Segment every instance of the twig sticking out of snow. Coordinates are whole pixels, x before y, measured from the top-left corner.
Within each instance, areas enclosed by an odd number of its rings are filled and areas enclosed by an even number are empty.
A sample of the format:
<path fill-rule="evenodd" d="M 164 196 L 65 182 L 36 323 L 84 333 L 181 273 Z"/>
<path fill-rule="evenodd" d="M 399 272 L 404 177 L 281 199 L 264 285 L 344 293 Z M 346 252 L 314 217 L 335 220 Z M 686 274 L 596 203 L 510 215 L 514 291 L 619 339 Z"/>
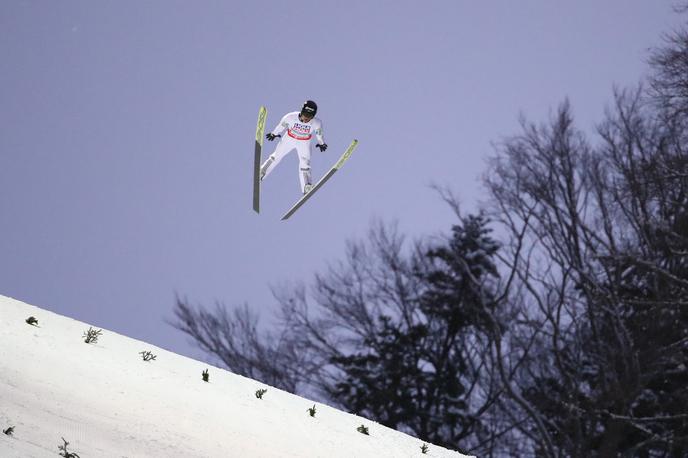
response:
<path fill-rule="evenodd" d="M 156 355 L 152 354 L 152 352 L 148 351 L 143 351 L 138 353 L 141 354 L 144 361 L 149 361 L 154 360 L 156 359 Z"/>
<path fill-rule="evenodd" d="M 102 333 L 102 329 L 98 330 L 96 330 L 91 327 L 90 326 L 88 331 L 84 332 L 83 336 L 85 339 L 85 343 L 89 344 L 92 343 L 97 343 L 98 337 L 103 334 Z"/>
<path fill-rule="evenodd" d="M 58 449 L 61 451 L 59 455 L 65 458 L 80 458 L 80 456 L 76 453 L 68 452 L 66 447 L 70 444 L 62 437 L 62 439 L 65 445 L 59 446 L 58 445 Z"/>

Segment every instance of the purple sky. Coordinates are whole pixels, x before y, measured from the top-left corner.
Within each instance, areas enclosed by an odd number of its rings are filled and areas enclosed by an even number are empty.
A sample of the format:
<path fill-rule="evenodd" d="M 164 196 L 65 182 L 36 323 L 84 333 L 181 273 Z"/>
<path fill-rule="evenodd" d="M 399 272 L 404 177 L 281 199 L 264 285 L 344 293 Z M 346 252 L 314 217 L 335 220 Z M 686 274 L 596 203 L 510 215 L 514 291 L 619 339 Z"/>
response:
<path fill-rule="evenodd" d="M 429 184 L 450 185 L 469 210 L 482 198 L 480 178 L 494 142 L 519 131 L 518 114 L 540 122 L 567 96 L 581 127 L 591 131 L 610 101 L 613 86 L 635 85 L 646 73 L 648 49 L 661 43 L 660 36 L 681 22 L 669 0 L 486 1 L 253 1 L 1 1 L 0 8 L 0 293 L 182 353 L 199 356 L 182 334 L 162 322 L 172 316 L 175 292 L 195 303 L 248 304 L 267 318 L 274 305 L 269 286 L 309 280 L 329 262 L 342 258 L 346 239 L 363 237 L 373 218 L 399 221 L 400 231 L 411 236 L 448 231 L 455 220 Z M 286 223 L 279 219 L 299 196 L 296 154 L 287 157 L 263 185 L 261 216 L 251 210 L 253 142 L 258 106 L 268 106 L 268 130 L 285 112 L 297 110 L 307 97 L 318 102 L 330 150 L 313 155 L 314 178 L 324 174 L 354 137 L 361 143 L 347 165 Z M 265 157 L 275 146 L 266 142 Z"/>

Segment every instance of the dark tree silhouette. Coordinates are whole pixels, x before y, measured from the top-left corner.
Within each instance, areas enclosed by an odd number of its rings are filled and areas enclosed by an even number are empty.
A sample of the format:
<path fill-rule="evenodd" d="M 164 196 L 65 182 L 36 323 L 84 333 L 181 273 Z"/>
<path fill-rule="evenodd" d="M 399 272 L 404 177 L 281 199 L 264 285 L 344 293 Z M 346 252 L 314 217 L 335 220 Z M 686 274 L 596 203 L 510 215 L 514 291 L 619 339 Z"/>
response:
<path fill-rule="evenodd" d="M 514 401 L 510 409 L 521 409 L 530 419 L 522 431 L 534 439 L 536 454 L 550 456 L 681 456 L 688 453 L 686 370 L 688 315 L 688 226 L 688 162 L 683 145 L 685 135 L 653 110 L 640 91 L 623 91 L 615 95 L 615 105 L 598 129 L 602 141 L 594 149 L 575 127 L 568 104 L 564 104 L 549 126 L 538 127 L 524 123 L 524 134 L 506 141 L 496 156 L 487 180 L 499 220 L 510 229 L 512 259 L 508 264 L 516 274 L 511 302 L 519 305 L 519 324 L 509 328 L 510 351 L 529 355 L 510 378 L 503 378 L 505 390 Z M 511 367 L 508 357 L 501 357 L 497 365 Z"/>

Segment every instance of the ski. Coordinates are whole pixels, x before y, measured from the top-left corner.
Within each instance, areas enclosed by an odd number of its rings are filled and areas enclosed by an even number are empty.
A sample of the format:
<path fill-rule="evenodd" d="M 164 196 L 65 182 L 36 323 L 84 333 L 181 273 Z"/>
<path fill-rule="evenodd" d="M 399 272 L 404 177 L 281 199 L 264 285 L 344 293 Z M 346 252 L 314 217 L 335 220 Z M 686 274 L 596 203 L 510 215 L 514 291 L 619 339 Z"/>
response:
<path fill-rule="evenodd" d="M 311 190 L 300 198 L 284 215 L 280 220 L 286 220 L 294 213 L 319 189 L 341 168 L 351 155 L 357 146 L 359 140 L 353 140 L 349 146 L 334 166 L 315 184 Z"/>
<path fill-rule="evenodd" d="M 253 208 L 256 213 L 259 213 L 260 207 L 260 178 L 261 156 L 265 123 L 267 115 L 267 109 L 262 105 L 259 110 L 256 132 L 254 156 L 253 185 Z"/>

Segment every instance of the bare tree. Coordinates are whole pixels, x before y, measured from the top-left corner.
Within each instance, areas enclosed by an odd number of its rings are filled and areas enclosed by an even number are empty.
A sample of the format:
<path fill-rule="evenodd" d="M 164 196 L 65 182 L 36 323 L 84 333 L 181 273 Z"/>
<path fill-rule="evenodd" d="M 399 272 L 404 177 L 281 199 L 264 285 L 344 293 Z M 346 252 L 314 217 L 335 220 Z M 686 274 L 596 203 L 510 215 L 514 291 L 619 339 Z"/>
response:
<path fill-rule="evenodd" d="M 230 309 L 218 303 L 213 312 L 200 307 L 194 307 L 178 297 L 174 311 L 176 320 L 170 322 L 171 325 L 190 336 L 202 350 L 215 357 L 231 370 L 237 373 L 291 392 L 297 392 L 302 377 L 299 371 L 308 369 L 307 354 L 299 353 L 293 346 L 285 331 L 276 334 L 270 332 L 260 333 L 259 328 L 259 317 L 246 306 L 238 308 Z"/>
<path fill-rule="evenodd" d="M 650 57 L 650 63 L 655 71 L 650 80 L 651 94 L 657 103 L 661 111 L 666 112 L 670 118 L 675 120 L 680 119 L 683 123 L 688 117 L 688 61 L 686 57 L 688 50 L 688 30 L 684 27 L 665 35 L 664 40 L 664 45 L 654 50 Z M 677 13 L 688 13 L 688 2 L 684 2 L 681 6 L 676 7 Z"/>
<path fill-rule="evenodd" d="M 686 234 L 683 219 L 687 214 L 686 162 L 680 132 L 649 111 L 640 91 L 616 93 L 616 104 L 600 127 L 601 143 L 594 149 L 574 126 L 568 103 L 564 103 L 549 125 L 539 127 L 523 122 L 523 134 L 505 141 L 500 147 L 485 181 L 492 196 L 494 215 L 510 233 L 503 266 L 514 280 L 502 290 L 518 317 L 505 339 L 495 339 L 495 362 L 512 403 L 506 407 L 520 410 L 529 418 L 521 431 L 534 442 L 534 453 L 545 456 L 613 456 L 619 454 L 665 453 L 667 457 L 686 448 L 685 418 L 673 408 L 686 402 L 685 390 L 678 388 L 686 370 L 668 362 L 685 360 L 686 294 Z M 645 398 L 659 395 L 656 385 L 661 380 L 670 380 L 673 392 L 662 402 L 651 403 Z M 667 314 L 675 321 L 657 319 Z"/>

